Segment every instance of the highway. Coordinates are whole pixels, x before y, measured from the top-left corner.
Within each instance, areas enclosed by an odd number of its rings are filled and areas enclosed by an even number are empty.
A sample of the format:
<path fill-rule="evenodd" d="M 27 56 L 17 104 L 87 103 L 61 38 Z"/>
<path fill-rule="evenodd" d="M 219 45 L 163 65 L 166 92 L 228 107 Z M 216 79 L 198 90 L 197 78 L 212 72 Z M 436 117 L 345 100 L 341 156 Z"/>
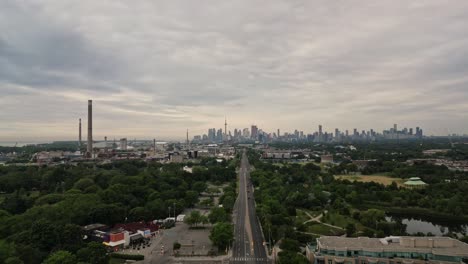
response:
<path fill-rule="evenodd" d="M 263 246 L 264 240 L 256 214 L 253 187 L 250 181 L 250 165 L 246 154 L 244 150 L 241 161 L 241 166 L 239 170 L 239 191 L 234 210 L 234 218 L 235 230 L 232 251 L 232 257 L 230 263 L 265 263 L 269 263 L 264 244 Z"/>

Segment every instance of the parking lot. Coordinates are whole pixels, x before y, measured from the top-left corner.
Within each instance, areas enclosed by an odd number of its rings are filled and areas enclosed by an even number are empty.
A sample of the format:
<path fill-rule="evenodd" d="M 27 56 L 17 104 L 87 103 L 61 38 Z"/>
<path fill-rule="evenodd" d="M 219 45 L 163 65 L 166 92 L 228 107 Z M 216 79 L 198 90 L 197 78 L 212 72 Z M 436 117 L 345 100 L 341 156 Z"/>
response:
<path fill-rule="evenodd" d="M 207 225 L 205 229 L 189 229 L 188 225 L 182 222 L 177 222 L 175 227 L 170 229 L 160 230 L 156 236 L 149 241 L 150 245 L 148 246 L 133 249 L 132 247 L 122 251 L 122 253 L 129 254 L 141 254 L 145 256 L 145 260 L 135 263 L 174 263 L 173 250 L 173 246 L 174 242 L 179 242 L 181 246 L 180 250 L 178 250 L 180 256 L 207 256 L 210 250 L 214 249 L 211 244 L 209 237 L 211 226 Z"/>

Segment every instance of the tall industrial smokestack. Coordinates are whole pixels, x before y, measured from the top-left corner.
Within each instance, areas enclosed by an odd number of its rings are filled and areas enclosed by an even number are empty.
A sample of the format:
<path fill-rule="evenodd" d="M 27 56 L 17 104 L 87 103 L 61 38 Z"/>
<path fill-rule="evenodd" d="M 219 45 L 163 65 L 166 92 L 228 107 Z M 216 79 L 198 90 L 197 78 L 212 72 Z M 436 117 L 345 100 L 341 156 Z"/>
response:
<path fill-rule="evenodd" d="M 93 146 L 92 127 L 92 100 L 88 100 L 88 136 L 87 151 L 88 157 L 92 158 L 93 156 Z"/>
<path fill-rule="evenodd" d="M 82 132 L 81 117 L 79 120 L 79 147 L 83 146 L 82 145 Z"/>

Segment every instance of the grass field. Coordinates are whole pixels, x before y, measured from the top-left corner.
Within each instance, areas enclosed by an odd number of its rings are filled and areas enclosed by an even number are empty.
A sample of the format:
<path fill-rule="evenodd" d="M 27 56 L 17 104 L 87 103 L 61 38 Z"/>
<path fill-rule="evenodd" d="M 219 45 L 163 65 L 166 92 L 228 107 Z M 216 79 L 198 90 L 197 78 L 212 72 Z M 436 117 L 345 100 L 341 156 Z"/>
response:
<path fill-rule="evenodd" d="M 311 219 L 305 212 L 308 212 L 311 216 L 315 217 L 321 214 L 323 212 L 321 211 L 314 211 L 303 209 L 296 209 L 296 212 L 295 223 L 300 224 L 307 221 Z"/>
<path fill-rule="evenodd" d="M 349 216 L 345 215 L 342 215 L 338 213 L 334 212 L 330 213 L 329 211 L 326 218 L 322 218 L 321 220 L 322 222 L 341 227 L 341 228 L 346 229 L 347 224 L 354 224 L 358 231 L 360 231 L 364 230 L 365 226 L 364 226 L 358 221 Z"/>
<path fill-rule="evenodd" d="M 310 222 L 306 224 L 306 232 L 311 233 L 329 236 L 340 236 L 344 234 L 346 232 L 343 230 L 327 226 L 320 223 L 314 222 Z"/>
<path fill-rule="evenodd" d="M 122 264 L 126 263 L 126 260 L 122 259 L 110 258 L 109 263 L 110 264 Z"/>
<path fill-rule="evenodd" d="M 403 185 L 404 179 L 398 178 L 393 178 L 388 176 L 382 175 L 338 175 L 334 177 L 336 178 L 335 179 L 347 180 L 351 181 L 366 182 L 374 182 L 379 183 L 385 185 L 391 185 L 394 180 L 396 182 L 398 186 L 402 187 Z"/>

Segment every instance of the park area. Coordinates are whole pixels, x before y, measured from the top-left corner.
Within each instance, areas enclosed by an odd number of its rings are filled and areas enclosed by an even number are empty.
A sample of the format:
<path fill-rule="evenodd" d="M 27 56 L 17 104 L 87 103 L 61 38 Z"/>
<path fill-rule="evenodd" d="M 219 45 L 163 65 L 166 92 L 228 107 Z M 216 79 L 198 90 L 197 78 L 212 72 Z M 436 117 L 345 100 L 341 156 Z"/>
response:
<path fill-rule="evenodd" d="M 339 175 L 335 176 L 335 179 L 344 180 L 348 180 L 352 182 L 354 181 L 361 182 L 373 182 L 385 185 L 386 186 L 391 185 L 394 181 L 399 187 L 403 187 L 404 179 L 391 177 L 390 176 L 380 175 L 363 175 L 357 174 L 355 175 Z"/>

